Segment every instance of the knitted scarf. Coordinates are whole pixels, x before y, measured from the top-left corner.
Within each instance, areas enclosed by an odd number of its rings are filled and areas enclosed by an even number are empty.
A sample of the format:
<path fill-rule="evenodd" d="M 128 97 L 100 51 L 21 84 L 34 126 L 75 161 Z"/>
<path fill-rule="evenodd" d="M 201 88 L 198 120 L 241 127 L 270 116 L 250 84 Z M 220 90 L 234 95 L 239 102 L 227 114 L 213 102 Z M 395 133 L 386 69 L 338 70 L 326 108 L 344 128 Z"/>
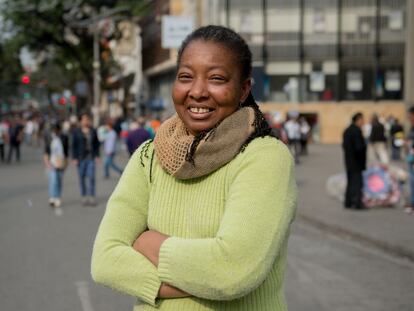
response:
<path fill-rule="evenodd" d="M 195 137 L 189 134 L 180 118 L 176 115 L 164 122 L 158 130 L 154 142 L 155 153 L 162 167 L 171 175 L 182 180 L 200 177 L 211 173 L 231 161 L 240 151 L 242 146 L 255 130 L 254 124 L 255 110 L 249 107 L 245 107 L 238 110 L 226 118 L 207 133 L 197 146 L 193 158 L 193 162 L 187 161 L 187 156 L 194 142 Z"/>

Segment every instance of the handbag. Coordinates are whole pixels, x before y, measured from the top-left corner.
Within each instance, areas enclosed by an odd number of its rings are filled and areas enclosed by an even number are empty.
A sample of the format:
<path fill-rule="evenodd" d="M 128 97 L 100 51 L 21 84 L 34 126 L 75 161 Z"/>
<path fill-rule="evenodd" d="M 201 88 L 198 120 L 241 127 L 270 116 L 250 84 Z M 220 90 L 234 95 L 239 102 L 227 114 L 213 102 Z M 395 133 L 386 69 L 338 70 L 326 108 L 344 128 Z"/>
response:
<path fill-rule="evenodd" d="M 54 167 L 57 169 L 64 169 L 66 165 L 66 162 L 64 157 L 62 156 L 55 156 L 54 163 Z"/>

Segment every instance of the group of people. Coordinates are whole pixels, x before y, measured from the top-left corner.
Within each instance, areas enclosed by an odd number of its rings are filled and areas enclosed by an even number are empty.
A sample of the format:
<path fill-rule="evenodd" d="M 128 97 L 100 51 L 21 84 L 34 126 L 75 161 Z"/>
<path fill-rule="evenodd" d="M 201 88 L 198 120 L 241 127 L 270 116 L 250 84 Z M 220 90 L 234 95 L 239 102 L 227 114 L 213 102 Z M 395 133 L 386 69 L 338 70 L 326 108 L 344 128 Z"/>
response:
<path fill-rule="evenodd" d="M 110 178 L 110 169 L 121 175 L 123 170 L 115 161 L 116 154 L 119 149 L 120 132 L 115 131 L 114 121 L 109 118 L 103 124 L 99 131 L 93 127 L 91 117 L 87 112 L 80 116 L 79 125 L 74 117 L 71 124 L 68 120 L 63 122 L 63 129 L 59 122 L 51 122 L 49 130 L 45 130 L 44 141 L 44 163 L 48 171 L 49 189 L 49 204 L 53 207 L 57 208 L 61 206 L 62 188 L 64 172 L 69 163 L 69 158 L 77 168 L 79 177 L 80 191 L 83 206 L 96 206 L 96 165 L 100 158 L 101 151 L 103 151 L 103 178 Z M 141 123 L 137 126 L 133 125 L 127 133 L 125 142 L 128 146 L 128 151 L 130 155 L 146 140 L 152 137 L 149 131 L 145 129 L 145 119 L 137 118 Z M 137 131 L 143 132 L 141 140 L 135 138 Z"/>
<path fill-rule="evenodd" d="M 368 151 L 367 160 L 370 163 L 374 163 L 378 162 L 386 165 L 390 163 L 390 158 L 393 160 L 401 160 L 405 137 L 405 132 L 403 127 L 398 118 L 391 116 L 384 120 L 381 119 L 378 115 L 374 114 L 371 118 L 370 122 L 365 123 L 362 128 L 364 138 L 365 138 L 368 146 L 367 153 Z"/>
<path fill-rule="evenodd" d="M 355 113 L 352 117 L 351 124 L 344 130 L 342 145 L 344 153 L 344 159 L 346 171 L 347 183 L 345 194 L 344 207 L 359 210 L 363 210 L 366 208 L 363 203 L 363 171 L 367 168 L 367 164 L 379 164 L 388 166 L 390 162 L 389 152 L 393 160 L 401 160 L 402 151 L 405 150 L 409 173 L 410 197 L 409 201 L 405 209 L 407 213 L 414 214 L 414 106 L 408 110 L 408 116 L 411 126 L 408 136 L 404 134 L 404 129 L 398 119 L 390 117 L 385 125 L 377 115 L 373 115 L 369 123 L 365 123 L 364 119 L 364 115 L 360 112 Z"/>
<path fill-rule="evenodd" d="M 38 137 L 35 135 L 34 128 L 36 123 L 31 120 L 26 121 L 18 114 L 10 118 L 1 120 L 0 121 L 0 160 L 3 164 L 4 162 L 11 163 L 14 157 L 17 163 L 19 162 L 21 157 L 21 152 L 20 148 L 21 144 L 25 141 L 30 144 Z M 32 128 L 30 136 L 26 130 L 27 126 Z M 8 155 L 6 157 L 6 150 Z M 8 145 L 8 151 L 6 148 Z"/>
<path fill-rule="evenodd" d="M 280 116 L 280 115 L 271 116 L 267 116 L 268 121 L 271 126 L 274 133 L 279 139 L 288 145 L 291 152 L 294 157 L 296 165 L 300 163 L 300 156 L 307 155 L 308 153 L 308 144 L 312 137 L 312 131 L 311 126 L 307 120 L 304 116 L 300 116 L 298 112 L 292 111 L 287 114 L 287 118 L 284 122 Z"/>

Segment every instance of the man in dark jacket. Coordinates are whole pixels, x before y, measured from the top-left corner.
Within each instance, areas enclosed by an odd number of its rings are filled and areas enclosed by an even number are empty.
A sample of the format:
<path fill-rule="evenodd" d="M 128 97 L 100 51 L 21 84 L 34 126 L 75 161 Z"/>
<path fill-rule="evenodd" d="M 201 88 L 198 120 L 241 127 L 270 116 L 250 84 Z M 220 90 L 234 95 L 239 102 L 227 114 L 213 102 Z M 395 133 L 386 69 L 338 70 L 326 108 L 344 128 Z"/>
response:
<path fill-rule="evenodd" d="M 352 117 L 352 124 L 343 132 L 343 142 L 342 146 L 344 151 L 345 164 L 347 176 L 347 183 L 344 204 L 345 208 L 364 209 L 362 198 L 363 178 L 362 173 L 366 166 L 366 144 L 361 129 L 364 122 L 363 114 L 359 112 Z"/>
<path fill-rule="evenodd" d="M 127 148 L 130 155 L 131 157 L 134 152 L 142 143 L 151 138 L 151 136 L 149 132 L 145 129 L 145 119 L 142 117 L 138 117 L 136 121 L 136 127 L 133 129 L 129 131 L 126 141 Z"/>
<path fill-rule="evenodd" d="M 75 165 L 77 165 L 79 177 L 82 200 L 82 204 L 92 206 L 96 205 L 95 198 L 95 162 L 99 157 L 99 143 L 96 131 L 92 126 L 91 119 L 88 114 L 85 113 L 81 115 L 80 122 L 80 127 L 74 131 L 72 141 L 72 155 Z"/>

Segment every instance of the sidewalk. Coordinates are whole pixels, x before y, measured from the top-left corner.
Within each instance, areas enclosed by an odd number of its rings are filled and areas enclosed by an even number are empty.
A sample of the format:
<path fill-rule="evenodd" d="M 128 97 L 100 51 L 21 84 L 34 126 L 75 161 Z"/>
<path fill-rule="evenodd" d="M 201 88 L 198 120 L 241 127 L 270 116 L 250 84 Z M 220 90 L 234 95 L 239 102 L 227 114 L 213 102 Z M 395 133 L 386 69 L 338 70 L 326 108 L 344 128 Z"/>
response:
<path fill-rule="evenodd" d="M 343 165 L 342 151 L 339 145 L 315 145 L 310 145 L 309 156 L 301 158 L 301 164 L 296 167 L 297 182 L 299 187 L 299 201 L 297 215 L 297 220 L 309 223 L 334 234 L 339 234 L 379 248 L 392 254 L 407 258 L 414 261 L 414 217 L 405 213 L 402 207 L 390 208 L 377 208 L 364 211 L 357 211 L 344 209 L 341 203 L 336 198 L 330 197 L 326 190 L 326 182 L 329 177 L 344 170 Z"/>

